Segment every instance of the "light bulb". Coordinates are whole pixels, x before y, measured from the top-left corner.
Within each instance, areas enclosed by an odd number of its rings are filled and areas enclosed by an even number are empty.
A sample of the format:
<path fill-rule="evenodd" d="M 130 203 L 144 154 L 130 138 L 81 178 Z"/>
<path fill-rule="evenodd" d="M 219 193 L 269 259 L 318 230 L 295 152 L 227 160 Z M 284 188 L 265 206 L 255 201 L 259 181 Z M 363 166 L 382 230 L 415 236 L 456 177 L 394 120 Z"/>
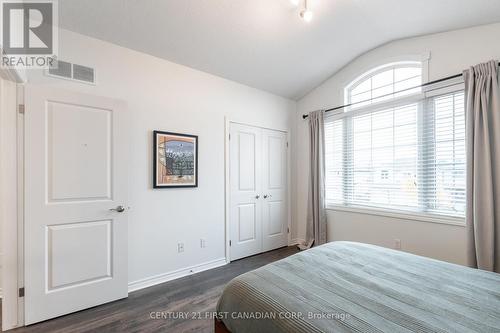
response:
<path fill-rule="evenodd" d="M 301 0 L 290 0 L 291 4 L 296 7 L 299 5 L 300 1 Z"/>
<path fill-rule="evenodd" d="M 312 19 L 313 15 L 312 11 L 306 9 L 300 12 L 300 17 L 306 21 L 306 22 L 310 22 Z"/>

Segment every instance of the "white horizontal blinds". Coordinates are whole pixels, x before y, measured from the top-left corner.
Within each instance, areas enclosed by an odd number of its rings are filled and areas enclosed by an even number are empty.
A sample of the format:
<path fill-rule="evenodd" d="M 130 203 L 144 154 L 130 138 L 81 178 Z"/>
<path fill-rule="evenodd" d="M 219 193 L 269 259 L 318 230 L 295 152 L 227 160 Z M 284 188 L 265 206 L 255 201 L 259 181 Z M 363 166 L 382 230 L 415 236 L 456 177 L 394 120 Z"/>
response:
<path fill-rule="evenodd" d="M 353 111 L 347 112 L 340 116 L 328 117 L 325 124 L 326 200 L 328 204 L 379 208 L 459 216 L 464 216 L 465 181 L 464 104 L 462 91 L 447 94 L 411 102 L 392 103 L 390 107 L 360 112 Z"/>
<path fill-rule="evenodd" d="M 391 207 L 397 206 L 401 209 L 409 208 L 416 211 L 418 207 L 418 192 L 415 184 L 417 179 L 418 157 L 417 114 L 419 104 L 409 104 L 371 113 L 336 120 L 329 122 L 325 126 L 326 142 L 326 198 L 332 203 L 354 205 L 358 206 Z M 336 128 L 339 133 L 335 133 Z"/>
<path fill-rule="evenodd" d="M 426 204 L 428 205 L 429 210 L 444 214 L 464 216 L 465 206 L 465 185 L 466 181 L 465 168 L 465 127 L 464 94 L 462 91 L 432 98 L 430 101 L 431 112 L 434 120 L 433 128 L 434 132 L 430 131 L 428 133 L 429 140 L 434 141 L 433 153 L 427 156 L 430 171 L 425 180 L 428 184 L 429 193 Z"/>
<path fill-rule="evenodd" d="M 325 198 L 326 202 L 336 203 L 340 204 L 343 203 L 344 193 L 343 195 L 344 169 L 344 158 L 343 153 L 344 146 L 343 142 L 344 138 L 343 120 L 337 121 L 325 121 Z"/>

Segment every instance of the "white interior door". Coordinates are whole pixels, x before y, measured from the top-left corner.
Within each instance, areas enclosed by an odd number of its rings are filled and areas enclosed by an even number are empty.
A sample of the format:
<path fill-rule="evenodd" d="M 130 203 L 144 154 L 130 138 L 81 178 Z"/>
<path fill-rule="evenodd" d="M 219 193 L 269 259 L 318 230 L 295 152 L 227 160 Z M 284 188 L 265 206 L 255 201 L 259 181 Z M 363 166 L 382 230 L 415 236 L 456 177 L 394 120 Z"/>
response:
<path fill-rule="evenodd" d="M 262 178 L 262 192 L 263 216 L 262 220 L 263 230 L 263 251 L 267 251 L 288 245 L 287 192 L 287 133 L 272 130 L 262 129 L 262 153 L 263 157 Z"/>
<path fill-rule="evenodd" d="M 240 124 L 230 123 L 230 150 L 229 154 L 230 166 L 230 196 L 229 200 L 230 255 L 231 260 L 237 259 L 285 246 L 288 242 L 287 173 L 287 136 L 285 132 L 271 130 Z"/>
<path fill-rule="evenodd" d="M 230 254 L 231 260 L 234 260 L 262 252 L 262 229 L 261 180 L 261 129 L 244 125 L 231 123 L 230 128 L 230 216 Z"/>
<path fill-rule="evenodd" d="M 25 90 L 25 295 L 25 323 L 30 324 L 118 299 L 127 297 L 127 156 L 128 152 L 126 115 L 123 103 L 111 99 L 69 92 L 55 88 L 28 85 Z"/>

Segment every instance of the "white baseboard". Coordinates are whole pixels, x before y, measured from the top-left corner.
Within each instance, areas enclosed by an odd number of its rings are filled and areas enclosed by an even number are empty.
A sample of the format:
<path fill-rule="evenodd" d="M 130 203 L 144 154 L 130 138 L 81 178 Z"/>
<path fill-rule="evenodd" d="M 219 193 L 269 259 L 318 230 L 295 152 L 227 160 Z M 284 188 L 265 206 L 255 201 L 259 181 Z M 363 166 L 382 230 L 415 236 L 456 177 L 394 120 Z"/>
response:
<path fill-rule="evenodd" d="M 146 278 L 131 282 L 129 282 L 128 287 L 128 293 L 156 285 L 176 279 L 197 273 L 211 269 L 226 265 L 227 263 L 225 258 L 221 258 L 212 261 L 196 265 L 189 267 L 166 273 L 161 274 Z"/>
<path fill-rule="evenodd" d="M 300 238 L 295 238 L 290 240 L 289 246 L 292 246 L 301 244 L 305 243 L 305 240 Z"/>

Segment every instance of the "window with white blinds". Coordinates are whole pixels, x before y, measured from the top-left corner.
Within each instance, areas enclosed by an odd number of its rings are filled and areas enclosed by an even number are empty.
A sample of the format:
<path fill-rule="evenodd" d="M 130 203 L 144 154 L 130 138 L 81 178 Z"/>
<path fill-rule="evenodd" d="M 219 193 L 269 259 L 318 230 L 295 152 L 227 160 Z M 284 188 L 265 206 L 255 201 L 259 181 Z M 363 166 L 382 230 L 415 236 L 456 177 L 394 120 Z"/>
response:
<path fill-rule="evenodd" d="M 367 105 L 325 118 L 325 131 L 326 203 L 331 206 L 363 207 L 417 213 L 463 217 L 465 210 L 465 141 L 464 96 L 463 89 L 457 89 L 431 95 L 418 93 L 380 103 L 375 106 Z"/>

